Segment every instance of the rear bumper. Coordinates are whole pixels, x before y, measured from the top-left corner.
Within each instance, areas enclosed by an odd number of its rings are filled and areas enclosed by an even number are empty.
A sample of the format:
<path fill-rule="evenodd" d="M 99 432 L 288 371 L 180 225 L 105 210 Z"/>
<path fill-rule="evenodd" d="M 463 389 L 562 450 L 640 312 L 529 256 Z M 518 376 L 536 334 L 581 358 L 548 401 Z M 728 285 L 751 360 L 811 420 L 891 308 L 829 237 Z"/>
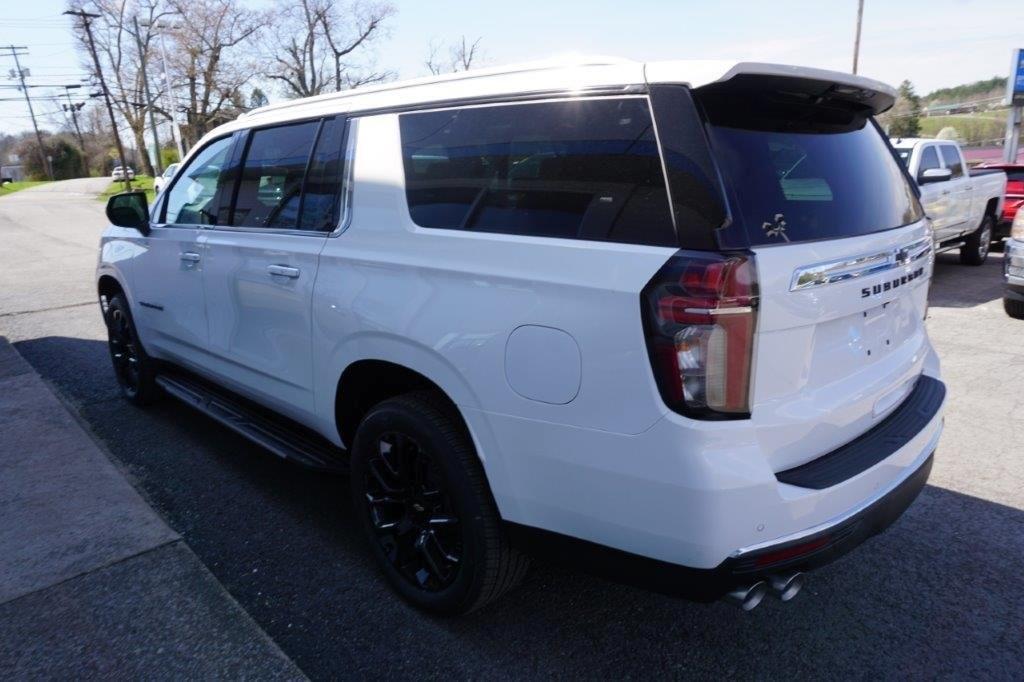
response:
<path fill-rule="evenodd" d="M 748 585 L 768 575 L 813 570 L 834 561 L 893 524 L 917 497 L 927 482 L 933 463 L 933 453 L 928 453 L 921 463 L 904 478 L 882 494 L 844 515 L 791 539 L 783 539 L 739 550 L 714 569 L 697 569 L 657 560 L 551 532 L 512 523 L 507 526 L 513 541 L 528 552 L 542 555 L 546 559 L 620 582 L 671 595 L 699 601 L 715 601 L 737 586 Z"/>

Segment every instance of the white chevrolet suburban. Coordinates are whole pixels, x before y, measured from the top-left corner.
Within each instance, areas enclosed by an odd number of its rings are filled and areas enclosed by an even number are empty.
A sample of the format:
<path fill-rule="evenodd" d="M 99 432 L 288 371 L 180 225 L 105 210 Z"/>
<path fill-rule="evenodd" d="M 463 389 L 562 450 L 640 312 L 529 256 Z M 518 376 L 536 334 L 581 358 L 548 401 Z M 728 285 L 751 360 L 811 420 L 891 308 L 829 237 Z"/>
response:
<path fill-rule="evenodd" d="M 382 572 L 404 599 L 433 612 L 462 614 L 513 588 L 535 552 L 672 594 L 708 601 L 725 597 L 750 609 L 768 592 L 786 601 L 799 590 L 802 572 L 827 563 L 891 524 L 923 489 L 940 434 L 945 390 L 924 323 L 933 260 L 932 233 L 911 182 L 873 117 L 895 101 L 891 87 L 850 74 L 754 63 L 690 62 L 639 63 L 597 60 L 569 65 L 535 64 L 378 86 L 263 107 L 213 131 L 200 142 L 150 209 L 139 192 L 116 195 L 109 202 L 96 279 L 115 372 L 125 397 L 140 406 L 169 393 L 284 458 L 321 469 L 349 471 L 351 502 Z"/>
<path fill-rule="evenodd" d="M 1007 181 L 1006 172 L 996 169 L 969 169 L 959 146 L 955 141 L 913 138 L 892 139 L 894 148 L 910 174 L 920 186 L 920 200 L 934 230 L 936 253 L 959 248 L 960 263 L 971 265 L 982 265 L 987 258 L 997 223 L 1002 213 Z"/>

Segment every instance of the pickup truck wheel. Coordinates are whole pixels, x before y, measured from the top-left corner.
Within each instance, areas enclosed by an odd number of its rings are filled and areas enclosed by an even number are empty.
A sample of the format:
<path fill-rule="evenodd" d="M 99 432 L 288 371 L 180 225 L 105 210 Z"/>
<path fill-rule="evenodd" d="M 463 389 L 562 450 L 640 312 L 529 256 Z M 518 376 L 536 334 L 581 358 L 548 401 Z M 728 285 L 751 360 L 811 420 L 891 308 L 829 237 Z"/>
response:
<path fill-rule="evenodd" d="M 977 230 L 968 236 L 964 245 L 960 250 L 960 260 L 961 264 L 978 266 L 984 263 L 990 250 L 994 224 L 991 215 L 986 215 Z"/>
<path fill-rule="evenodd" d="M 104 315 L 108 333 L 108 346 L 116 378 L 123 396 L 135 405 L 144 406 L 150 404 L 158 398 L 160 390 L 155 380 L 156 370 L 154 361 L 147 356 L 138 338 L 128 304 L 123 294 L 116 294 L 108 300 Z"/>
<path fill-rule="evenodd" d="M 499 515 L 480 463 L 461 422 L 436 392 L 422 391 L 387 400 L 372 408 L 357 430 L 351 455 L 351 491 L 354 507 L 375 558 L 393 588 L 412 605 L 437 614 L 454 615 L 473 611 L 496 599 L 520 582 L 528 566 L 527 558 L 509 545 L 501 526 Z"/>
<path fill-rule="evenodd" d="M 1004 309 L 1007 315 L 1015 319 L 1024 319 L 1024 301 L 1021 301 L 1008 298 L 1004 298 Z"/>

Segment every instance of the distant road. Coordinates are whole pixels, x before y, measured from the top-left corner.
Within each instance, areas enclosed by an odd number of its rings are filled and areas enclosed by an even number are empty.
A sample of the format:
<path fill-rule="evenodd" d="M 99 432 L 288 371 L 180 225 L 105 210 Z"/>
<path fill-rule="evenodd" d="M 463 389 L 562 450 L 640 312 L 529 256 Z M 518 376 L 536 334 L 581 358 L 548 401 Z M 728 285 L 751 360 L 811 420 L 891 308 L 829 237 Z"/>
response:
<path fill-rule="evenodd" d="M 28 188 L 0 198 L 0 238 L 5 256 L 3 270 L 0 274 L 0 316 L 78 304 L 96 302 L 94 271 L 99 237 L 105 226 L 103 214 L 104 205 L 95 197 L 111 183 L 107 177 L 59 181 Z"/>

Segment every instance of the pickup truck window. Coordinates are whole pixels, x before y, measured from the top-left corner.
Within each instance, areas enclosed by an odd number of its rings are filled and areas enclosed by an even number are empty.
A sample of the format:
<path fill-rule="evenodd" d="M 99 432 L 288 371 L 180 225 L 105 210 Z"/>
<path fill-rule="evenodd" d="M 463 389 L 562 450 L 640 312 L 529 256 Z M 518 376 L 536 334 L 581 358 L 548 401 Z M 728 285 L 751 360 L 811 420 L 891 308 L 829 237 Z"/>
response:
<path fill-rule="evenodd" d="M 922 150 L 918 173 L 918 179 L 920 179 L 924 171 L 931 169 L 935 169 L 940 167 L 940 163 L 937 151 L 935 146 L 927 146 Z"/>
<path fill-rule="evenodd" d="M 959 151 L 955 145 L 945 144 L 941 146 L 942 157 L 945 162 L 946 167 L 952 171 L 952 178 L 963 177 L 963 167 Z"/>

